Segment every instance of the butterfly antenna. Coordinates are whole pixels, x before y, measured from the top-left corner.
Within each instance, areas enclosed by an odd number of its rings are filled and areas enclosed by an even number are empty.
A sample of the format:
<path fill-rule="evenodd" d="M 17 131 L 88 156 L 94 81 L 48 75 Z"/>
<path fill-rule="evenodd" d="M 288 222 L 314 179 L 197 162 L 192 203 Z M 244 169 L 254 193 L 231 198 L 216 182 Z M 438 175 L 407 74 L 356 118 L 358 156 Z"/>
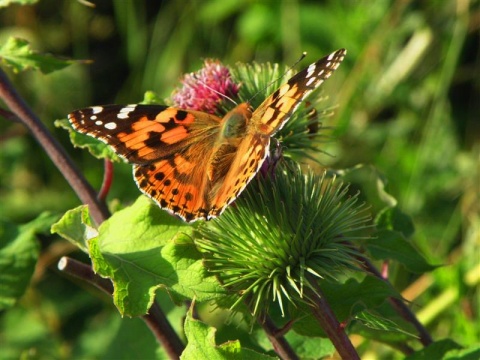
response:
<path fill-rule="evenodd" d="M 204 82 L 200 82 L 202 85 L 211 91 L 215 93 L 221 97 L 227 99 L 233 103 L 234 105 L 238 105 L 238 103 L 232 98 L 227 95 L 220 92 L 214 89 L 205 83 Z"/>
<path fill-rule="evenodd" d="M 263 92 L 279 80 L 285 77 L 287 73 L 297 66 L 306 56 L 307 52 L 304 51 L 297 61 L 296 59 L 294 64 L 288 67 L 286 71 L 281 75 L 275 79 L 271 81 L 263 88 L 259 90 L 249 99 L 248 103 L 250 103 L 259 93 Z"/>

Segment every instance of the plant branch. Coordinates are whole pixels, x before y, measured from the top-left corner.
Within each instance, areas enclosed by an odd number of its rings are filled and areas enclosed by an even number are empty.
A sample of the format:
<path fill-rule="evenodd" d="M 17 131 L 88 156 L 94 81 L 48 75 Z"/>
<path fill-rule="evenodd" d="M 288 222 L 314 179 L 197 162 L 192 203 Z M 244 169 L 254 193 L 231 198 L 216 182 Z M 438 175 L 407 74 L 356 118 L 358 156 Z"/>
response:
<path fill-rule="evenodd" d="M 60 171 L 79 197 L 81 201 L 89 206 L 92 217 L 97 224 L 101 223 L 110 216 L 107 207 L 97 200 L 97 195 L 95 191 L 85 179 L 59 142 L 52 136 L 47 128 L 33 112 L 16 90 L 8 78 L 4 71 L 0 68 L 0 97 L 8 107 L 16 118 L 18 118 L 31 132 Z M 6 117 L 12 120 L 12 117 Z"/>
<path fill-rule="evenodd" d="M 315 305 L 309 307 L 311 308 L 313 314 L 318 321 L 321 327 L 332 342 L 341 358 L 351 360 L 360 360 L 359 356 L 347 335 L 339 322 L 317 283 L 316 279 L 311 275 L 307 275 L 307 279 L 310 287 L 306 287 L 307 296 L 314 301 Z"/>
<path fill-rule="evenodd" d="M 279 355 L 282 360 L 294 360 L 299 359 L 297 355 L 290 345 L 282 335 L 278 335 L 281 333 L 276 327 L 271 319 L 267 314 L 258 318 L 259 323 L 265 331 L 267 336 L 272 344 L 275 352 Z"/>
<path fill-rule="evenodd" d="M 184 349 L 184 345 L 170 324 L 159 306 L 154 302 L 147 315 L 141 317 L 154 334 L 158 341 L 163 347 L 171 359 L 179 359 Z M 66 257 L 62 257 L 58 264 L 59 270 L 63 272 L 88 283 L 92 285 L 111 296 L 114 289 L 111 281 L 103 278 L 96 274 L 90 266 L 73 259 Z"/>

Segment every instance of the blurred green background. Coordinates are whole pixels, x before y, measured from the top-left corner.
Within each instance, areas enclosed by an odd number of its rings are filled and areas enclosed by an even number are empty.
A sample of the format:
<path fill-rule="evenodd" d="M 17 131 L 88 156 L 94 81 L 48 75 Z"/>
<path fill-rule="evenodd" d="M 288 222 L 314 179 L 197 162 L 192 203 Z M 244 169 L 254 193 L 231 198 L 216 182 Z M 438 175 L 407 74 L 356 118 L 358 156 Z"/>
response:
<path fill-rule="evenodd" d="M 325 166 L 340 169 L 363 163 L 375 166 L 388 180 L 387 191 L 398 199 L 400 208 L 414 219 L 416 230 L 414 241 L 431 262 L 445 266 L 423 278 L 399 271 L 392 280 L 399 290 L 405 289 L 415 303 L 414 308 L 436 339 L 450 337 L 464 345 L 479 342 L 480 331 L 478 286 L 480 269 L 480 5 L 478 0 L 452 0 L 410 1 L 406 0 L 310 1 L 294 0 L 274 1 L 233 0 L 175 1 L 81 1 L 41 0 L 33 5 L 0 7 L 0 43 L 13 36 L 29 39 L 34 49 L 68 58 L 93 60 L 91 64 L 77 64 L 49 75 L 30 71 L 9 75 L 29 104 L 72 155 L 96 188 L 101 185 L 103 164 L 84 151 L 73 150 L 66 131 L 54 128 L 53 123 L 75 109 L 98 104 L 140 102 L 148 89 L 166 99 L 178 84 L 183 73 L 197 70 L 205 58 L 217 58 L 230 65 L 236 62 L 265 61 L 293 64 L 305 50 L 308 54 L 303 66 L 341 47 L 348 49 L 346 60 L 324 87 L 328 106 L 335 105 L 335 115 L 325 120 L 324 125 L 333 127 L 332 140 L 324 144 L 319 159 Z M 71 355 L 94 340 L 79 336 L 82 331 L 107 318 L 113 323 L 120 322 L 111 306 L 56 274 L 55 263 L 59 255 L 69 251 L 68 244 L 45 237 L 42 241 L 42 255 L 31 288 L 14 310 L 0 316 L 0 341 L 17 342 L 19 318 L 38 325 L 31 341 L 53 357 Z M 42 150 L 21 125 L 1 120 L 0 125 L 0 204 L 2 216 L 16 223 L 28 222 L 43 211 L 62 212 L 79 204 L 79 200 Z M 139 196 L 128 165 L 118 165 L 110 198 L 126 202 Z M 385 358 L 392 356 L 386 349 Z"/>

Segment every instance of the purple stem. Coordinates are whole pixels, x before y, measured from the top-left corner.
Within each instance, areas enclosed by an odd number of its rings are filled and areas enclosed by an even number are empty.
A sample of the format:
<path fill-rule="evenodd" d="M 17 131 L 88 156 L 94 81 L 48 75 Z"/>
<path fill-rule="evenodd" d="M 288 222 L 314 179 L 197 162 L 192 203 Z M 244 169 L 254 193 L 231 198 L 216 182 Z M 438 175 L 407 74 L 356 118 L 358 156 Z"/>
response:
<path fill-rule="evenodd" d="M 316 304 L 310 307 L 313 314 L 331 341 L 342 359 L 356 360 L 360 360 L 359 356 L 344 330 L 344 328 L 339 322 L 317 283 L 316 279 L 312 275 L 307 275 L 310 288 L 307 287 L 308 296 Z"/>
<path fill-rule="evenodd" d="M 52 136 L 47 128 L 33 112 L 18 93 L 2 69 L 0 69 L 0 97 L 5 103 L 14 115 L 27 127 L 49 156 L 79 197 L 82 202 L 89 205 L 90 213 L 97 224 L 101 223 L 110 215 L 106 206 L 98 201 L 96 192 L 85 179 L 58 141 Z"/>

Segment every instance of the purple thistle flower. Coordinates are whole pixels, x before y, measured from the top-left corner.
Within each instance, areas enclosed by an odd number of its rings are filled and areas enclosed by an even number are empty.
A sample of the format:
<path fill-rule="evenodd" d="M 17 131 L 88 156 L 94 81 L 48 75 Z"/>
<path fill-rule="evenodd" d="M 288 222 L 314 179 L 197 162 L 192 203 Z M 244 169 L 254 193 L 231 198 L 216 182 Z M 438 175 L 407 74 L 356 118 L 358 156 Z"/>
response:
<path fill-rule="evenodd" d="M 223 65 L 218 60 L 206 59 L 204 63 L 204 67 L 198 71 L 184 75 L 182 82 L 182 86 L 174 91 L 172 98 L 174 106 L 185 109 L 202 111 L 213 114 L 218 113 L 218 105 L 226 98 L 222 94 L 228 97 L 234 97 L 238 94 L 239 85 L 233 82 L 229 69 Z"/>

